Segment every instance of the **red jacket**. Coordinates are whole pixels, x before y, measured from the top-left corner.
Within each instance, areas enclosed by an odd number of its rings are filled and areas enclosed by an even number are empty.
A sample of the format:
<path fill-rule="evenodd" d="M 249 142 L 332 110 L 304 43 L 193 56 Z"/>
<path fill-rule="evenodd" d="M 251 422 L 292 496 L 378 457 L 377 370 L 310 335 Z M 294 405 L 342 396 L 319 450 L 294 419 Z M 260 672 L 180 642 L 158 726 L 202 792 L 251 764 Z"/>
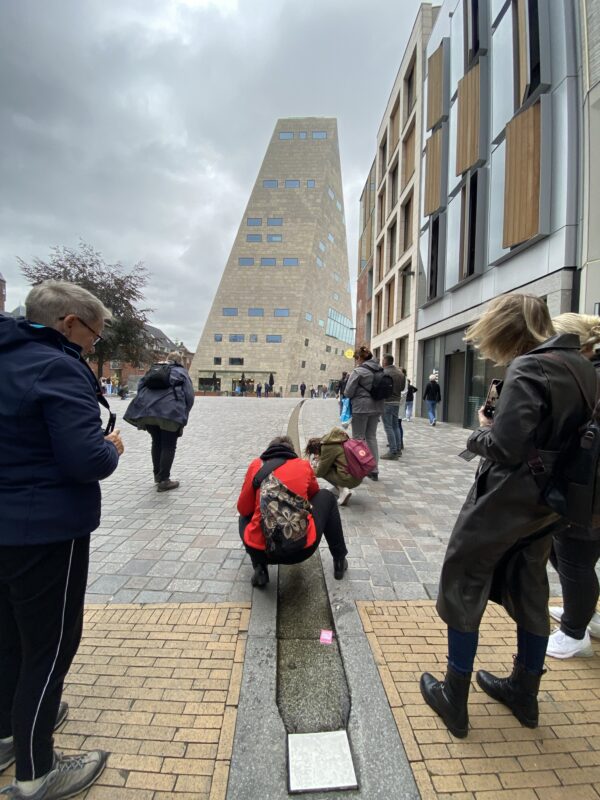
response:
<path fill-rule="evenodd" d="M 244 532 L 244 543 L 248 546 L 261 550 L 265 550 L 265 541 L 260 522 L 260 490 L 255 490 L 252 484 L 253 478 L 262 466 L 264 461 L 257 457 L 249 466 L 244 481 L 237 503 L 237 509 L 240 515 L 247 517 L 252 516 Z M 291 458 L 272 472 L 288 489 L 309 500 L 319 491 L 319 486 L 313 470 L 308 461 L 298 458 Z M 316 540 L 316 531 L 312 515 L 309 515 L 309 525 L 308 529 L 306 547 L 311 546 Z"/>

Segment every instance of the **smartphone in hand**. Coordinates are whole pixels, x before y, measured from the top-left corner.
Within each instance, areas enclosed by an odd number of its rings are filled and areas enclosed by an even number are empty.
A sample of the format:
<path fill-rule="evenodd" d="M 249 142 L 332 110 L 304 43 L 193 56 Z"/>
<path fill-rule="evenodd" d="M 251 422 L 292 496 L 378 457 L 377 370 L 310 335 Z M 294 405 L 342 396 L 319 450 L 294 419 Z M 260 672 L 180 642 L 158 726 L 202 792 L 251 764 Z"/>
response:
<path fill-rule="evenodd" d="M 483 409 L 483 414 L 491 420 L 494 416 L 497 401 L 500 395 L 503 383 L 503 381 L 499 379 L 493 379 L 491 382 Z"/>

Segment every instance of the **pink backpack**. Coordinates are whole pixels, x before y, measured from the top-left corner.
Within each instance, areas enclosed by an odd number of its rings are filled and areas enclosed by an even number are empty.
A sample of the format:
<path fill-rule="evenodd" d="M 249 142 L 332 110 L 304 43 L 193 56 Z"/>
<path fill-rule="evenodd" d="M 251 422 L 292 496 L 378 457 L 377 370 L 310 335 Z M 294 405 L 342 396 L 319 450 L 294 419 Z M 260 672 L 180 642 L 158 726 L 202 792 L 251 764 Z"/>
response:
<path fill-rule="evenodd" d="M 376 470 L 377 466 L 375 459 L 365 441 L 357 439 L 349 439 L 343 443 L 343 447 L 347 462 L 348 471 L 352 477 L 360 480 L 370 473 Z"/>

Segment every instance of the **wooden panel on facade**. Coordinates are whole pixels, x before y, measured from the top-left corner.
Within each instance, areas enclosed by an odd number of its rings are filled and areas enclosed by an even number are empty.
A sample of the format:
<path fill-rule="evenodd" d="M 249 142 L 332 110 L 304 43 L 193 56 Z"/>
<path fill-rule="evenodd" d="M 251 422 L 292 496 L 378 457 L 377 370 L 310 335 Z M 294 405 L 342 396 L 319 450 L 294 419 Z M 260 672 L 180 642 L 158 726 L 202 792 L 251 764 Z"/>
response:
<path fill-rule="evenodd" d="M 404 188 L 414 173 L 415 169 L 415 132 L 416 126 L 413 125 L 403 141 L 402 156 L 402 190 Z"/>
<path fill-rule="evenodd" d="M 426 143 L 425 152 L 426 169 L 425 178 L 425 187 L 424 210 L 425 215 L 430 215 L 436 211 L 441 205 L 441 164 L 442 142 L 442 129 L 440 128 L 433 134 L 429 138 Z"/>
<path fill-rule="evenodd" d="M 541 111 L 539 102 L 511 120 L 506 127 L 505 175 L 503 242 L 503 247 L 507 248 L 528 240 L 539 233 L 540 200 L 541 136 Z"/>
<path fill-rule="evenodd" d="M 458 83 L 457 131 L 456 176 L 461 175 L 478 162 L 480 151 L 479 135 L 480 129 L 480 66 L 478 62 Z"/>
<path fill-rule="evenodd" d="M 435 52 L 429 57 L 428 62 L 427 101 L 427 130 L 430 130 L 439 122 L 443 115 L 443 88 L 444 84 L 443 75 L 443 61 L 444 51 L 442 43 Z"/>

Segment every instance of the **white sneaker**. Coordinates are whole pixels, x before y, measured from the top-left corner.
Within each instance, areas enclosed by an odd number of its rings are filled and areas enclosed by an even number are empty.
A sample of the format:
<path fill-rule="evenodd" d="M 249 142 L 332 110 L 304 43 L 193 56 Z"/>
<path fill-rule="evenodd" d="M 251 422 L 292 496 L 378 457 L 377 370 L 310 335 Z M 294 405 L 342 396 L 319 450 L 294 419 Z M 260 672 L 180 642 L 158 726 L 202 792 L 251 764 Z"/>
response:
<path fill-rule="evenodd" d="M 588 626 L 588 630 L 592 637 L 600 638 L 600 613 L 595 612 Z"/>
<path fill-rule="evenodd" d="M 339 506 L 345 506 L 352 495 L 352 491 L 350 489 L 342 487 L 339 494 L 338 503 Z"/>
<path fill-rule="evenodd" d="M 594 655 L 588 631 L 581 641 L 568 636 L 560 630 L 556 630 L 549 638 L 547 651 L 547 655 L 554 658 L 565 659 L 577 656 L 586 657 L 590 657 Z"/>
<path fill-rule="evenodd" d="M 554 606 L 550 606 L 548 610 L 549 610 L 549 616 L 556 621 L 561 622 L 564 609 L 561 607 Z"/>

